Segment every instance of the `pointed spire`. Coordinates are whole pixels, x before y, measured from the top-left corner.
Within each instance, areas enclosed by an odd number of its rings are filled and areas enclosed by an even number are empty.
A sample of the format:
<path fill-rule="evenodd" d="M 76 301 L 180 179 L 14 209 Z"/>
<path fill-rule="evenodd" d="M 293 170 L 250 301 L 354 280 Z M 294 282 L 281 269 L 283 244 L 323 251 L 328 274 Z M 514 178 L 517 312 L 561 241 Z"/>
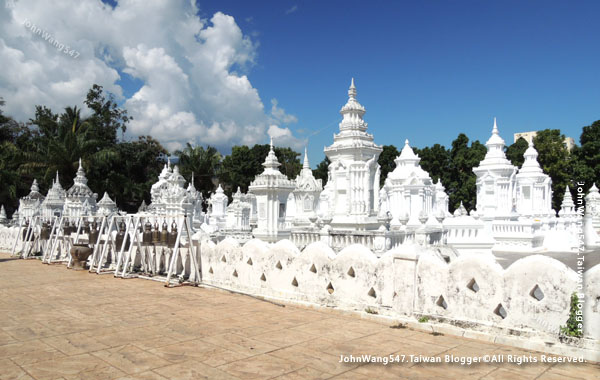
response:
<path fill-rule="evenodd" d="M 192 172 L 192 177 L 191 181 L 192 187 L 196 187 L 194 185 L 194 172 Z"/>
<path fill-rule="evenodd" d="M 348 89 L 348 94 L 349 98 L 354 99 L 356 98 L 357 93 L 356 88 L 354 82 L 354 78 L 351 79 L 351 84 L 349 90 Z"/>
<path fill-rule="evenodd" d="M 39 192 L 39 189 L 38 184 L 36 179 L 34 179 L 32 184 L 31 189 L 30 187 L 31 192 Z"/>
<path fill-rule="evenodd" d="M 59 173 L 57 169 L 56 173 L 56 177 L 55 182 L 56 183 L 60 184 L 59 179 Z"/>
<path fill-rule="evenodd" d="M 75 184 L 87 184 L 87 179 L 85 175 L 85 172 L 82 166 L 82 161 L 80 157 L 79 162 L 79 167 L 77 171 L 76 176 L 74 180 Z"/>
<path fill-rule="evenodd" d="M 494 123 L 493 127 L 492 134 L 494 134 L 498 135 L 499 133 L 497 126 L 496 116 L 495 118 L 494 116 Z"/>
<path fill-rule="evenodd" d="M 276 169 L 281 165 L 278 161 L 274 151 L 273 144 L 273 139 L 271 136 L 270 141 L 270 149 L 264 163 L 262 164 L 265 168 L 265 173 L 269 173 L 269 171 L 272 175 L 275 170 L 278 174 L 280 170 Z"/>
<path fill-rule="evenodd" d="M 303 168 L 304 169 L 310 169 L 310 167 L 307 152 L 307 148 L 305 147 L 304 157 Z"/>

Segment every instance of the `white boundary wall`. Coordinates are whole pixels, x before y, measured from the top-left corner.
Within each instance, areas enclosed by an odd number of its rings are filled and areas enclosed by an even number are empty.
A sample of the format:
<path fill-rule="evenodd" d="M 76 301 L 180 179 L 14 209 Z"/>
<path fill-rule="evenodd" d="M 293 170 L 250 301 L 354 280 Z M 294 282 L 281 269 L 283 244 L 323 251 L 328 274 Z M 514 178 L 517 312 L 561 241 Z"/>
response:
<path fill-rule="evenodd" d="M 520 259 L 506 269 L 502 268 L 491 254 L 463 255 L 449 264 L 425 249 L 415 246 L 404 246 L 386 253 L 378 258 L 364 246 L 354 245 L 347 247 L 337 255 L 326 245 L 320 242 L 311 244 L 301 252 L 287 239 L 271 245 L 255 239 L 241 246 L 234 239 L 226 239 L 216 245 L 209 240 L 201 243 L 201 261 L 203 281 L 210 284 L 255 295 L 361 311 L 370 308 L 383 315 L 396 316 L 424 315 L 463 327 L 487 332 L 508 333 L 557 339 L 560 325 L 565 325 L 569 315 L 570 299 L 573 292 L 582 293 L 577 287 L 578 274 L 559 261 L 542 255 L 533 255 Z M 584 293 L 585 337 L 600 341 L 600 265 L 586 272 Z"/>

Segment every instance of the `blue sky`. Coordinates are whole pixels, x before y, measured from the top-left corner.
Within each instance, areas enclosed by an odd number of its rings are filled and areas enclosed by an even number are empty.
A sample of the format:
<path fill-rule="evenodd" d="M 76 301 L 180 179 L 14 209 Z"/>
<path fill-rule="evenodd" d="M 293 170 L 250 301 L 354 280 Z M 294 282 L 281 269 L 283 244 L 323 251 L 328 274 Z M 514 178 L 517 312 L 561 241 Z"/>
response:
<path fill-rule="evenodd" d="M 577 141 L 582 127 L 600 119 L 600 33 L 597 29 L 600 1 L 335 1 L 252 1 L 242 0 L 198 1 L 124 0 L 107 6 L 100 0 L 17 0 L 0 7 L 0 68 L 0 95 L 6 100 L 5 113 L 23 121 L 33 116 L 34 105 L 45 104 L 56 112 L 73 105 L 85 108 L 81 101 L 94 82 L 115 94 L 134 119 L 129 125 L 127 138 L 151 134 L 172 152 L 187 143 L 215 146 L 227 154 L 232 145 L 267 143 L 270 135 L 275 137 L 275 145 L 291 146 L 300 153 L 307 142 L 313 168 L 324 158 L 323 147 L 331 144 L 341 118 L 338 110 L 345 104 L 350 78 L 355 77 L 359 101 L 368 109 L 365 118 L 376 143 L 402 146 L 406 138 L 417 148 L 439 143 L 448 147 L 461 131 L 474 140 L 487 141 L 495 116 L 506 143 L 512 143 L 512 133 L 556 127 Z M 34 25 L 53 36 L 54 45 L 29 26 Z M 78 53 L 76 58 L 55 48 L 61 43 Z"/>
<path fill-rule="evenodd" d="M 420 147 L 440 143 L 447 146 L 462 131 L 472 139 L 487 140 L 491 130 L 493 116 L 497 117 L 502 136 L 510 144 L 514 132 L 555 128 L 578 140 L 581 128 L 600 118 L 600 32 L 597 27 L 597 17 L 600 13 L 600 2 L 508 1 L 381 1 L 377 2 L 341 1 L 308 2 L 276 1 L 255 2 L 226 0 L 217 2 L 200 2 L 201 13 L 208 16 L 217 11 L 232 15 L 245 33 L 260 43 L 256 65 L 249 71 L 249 78 L 264 100 L 276 98 L 286 111 L 298 117 L 298 124 L 291 129 L 324 130 L 310 139 L 309 146 L 313 165 L 323 157 L 322 146 L 330 144 L 340 118 L 338 111 L 345 101 L 350 77 L 355 76 L 359 100 L 367 109 L 366 119 L 377 143 L 401 146 L 405 138 Z"/>

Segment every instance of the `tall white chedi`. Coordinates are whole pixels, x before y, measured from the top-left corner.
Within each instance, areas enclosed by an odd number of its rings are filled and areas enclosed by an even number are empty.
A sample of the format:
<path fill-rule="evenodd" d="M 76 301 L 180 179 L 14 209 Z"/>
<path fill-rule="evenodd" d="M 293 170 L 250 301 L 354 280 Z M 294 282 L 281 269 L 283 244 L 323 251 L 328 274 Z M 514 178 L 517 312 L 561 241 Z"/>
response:
<path fill-rule="evenodd" d="M 257 238 L 270 242 L 274 242 L 290 236 L 290 229 L 285 225 L 286 209 L 288 196 L 295 188 L 295 182 L 290 180 L 278 170 L 279 163 L 273 149 L 273 142 L 271 137 L 270 149 L 263 165 L 265 169 L 262 173 L 256 176 L 249 186 L 249 192 L 253 193 L 256 197 L 258 213 L 257 220 L 257 226 L 253 231 L 253 235 Z"/>
<path fill-rule="evenodd" d="M 522 216 L 544 217 L 551 216 L 555 214 L 552 208 L 552 182 L 549 176 L 543 172 L 537 159 L 538 154 L 531 141 L 528 148 L 524 154 L 524 162 L 516 176 L 516 189 L 517 211 Z"/>
<path fill-rule="evenodd" d="M 379 186 L 380 168 L 377 161 L 379 156 L 382 151 L 382 147 L 374 143 L 372 135 L 366 132 L 368 124 L 362 119 L 366 111 L 356 98 L 357 92 L 353 78 L 348 93 L 349 98 L 346 104 L 341 108 L 340 113 L 343 118 L 339 125 L 340 132 L 334 135 L 334 142 L 330 147 L 325 147 L 324 152 L 331 162 L 328 173 L 328 180 L 320 200 L 321 204 L 321 214 L 329 220 L 330 216 L 332 229 L 350 229 L 367 230 L 376 229 L 381 225 L 377 221 L 377 213 L 379 205 Z"/>
<path fill-rule="evenodd" d="M 64 214 L 68 216 L 76 216 L 89 215 L 95 213 L 96 209 L 96 204 L 97 194 L 92 192 L 92 191 L 87 185 L 87 179 L 83 168 L 81 159 L 79 159 L 79 165 L 73 186 L 67 190 L 64 208 Z"/>
<path fill-rule="evenodd" d="M 49 218 L 53 216 L 61 216 L 63 212 L 66 196 L 66 191 L 62 187 L 59 180 L 59 174 L 57 170 L 56 178 L 53 182 L 51 188 L 50 188 L 44 201 L 42 202 L 41 209 L 42 216 Z"/>
<path fill-rule="evenodd" d="M 485 158 L 480 163 L 478 167 L 472 168 L 477 177 L 477 201 L 476 208 L 482 219 L 509 219 L 515 216 L 516 206 L 514 197 L 515 191 L 515 177 L 518 169 L 507 159 L 504 152 L 505 141 L 500 137 L 495 117 L 491 138 L 486 142 L 487 152 Z"/>
<path fill-rule="evenodd" d="M 306 147 L 305 149 L 303 167 L 300 173 L 295 179 L 296 185 L 293 195 L 295 202 L 295 213 L 293 222 L 295 226 L 306 226 L 311 224 L 310 219 L 316 216 L 320 194 L 323 189 L 321 178 L 316 180 L 310 168 Z"/>

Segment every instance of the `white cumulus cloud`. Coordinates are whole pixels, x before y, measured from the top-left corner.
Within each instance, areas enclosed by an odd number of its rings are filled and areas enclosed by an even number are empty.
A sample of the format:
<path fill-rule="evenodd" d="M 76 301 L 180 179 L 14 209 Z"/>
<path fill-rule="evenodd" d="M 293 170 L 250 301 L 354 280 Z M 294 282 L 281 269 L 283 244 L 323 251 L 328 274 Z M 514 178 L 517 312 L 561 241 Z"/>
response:
<path fill-rule="evenodd" d="M 20 121 L 33 117 L 34 105 L 46 105 L 58 112 L 70 105 L 79 105 L 94 82 L 114 93 L 133 118 L 128 133 L 135 135 L 151 134 L 169 149 L 176 149 L 187 142 L 212 145 L 225 150 L 236 144 L 266 143 L 268 135 L 281 138 L 277 145 L 288 144 L 297 149 L 304 143 L 294 136 L 288 125 L 297 122 L 297 117 L 287 114 L 273 98 L 270 110 L 266 110 L 257 90 L 247 76 L 257 58 L 258 43 L 243 33 L 233 17 L 217 11 L 209 20 L 199 18 L 195 2 L 121 0 L 114 8 L 97 0 L 67 1 L 17 0 L 8 7 L 0 6 L 0 67 L 0 94 L 6 102 L 4 112 Z M 126 99 L 119 81 L 125 74 L 141 82 L 141 87 Z M 76 57 L 68 51 L 77 52 Z"/>

